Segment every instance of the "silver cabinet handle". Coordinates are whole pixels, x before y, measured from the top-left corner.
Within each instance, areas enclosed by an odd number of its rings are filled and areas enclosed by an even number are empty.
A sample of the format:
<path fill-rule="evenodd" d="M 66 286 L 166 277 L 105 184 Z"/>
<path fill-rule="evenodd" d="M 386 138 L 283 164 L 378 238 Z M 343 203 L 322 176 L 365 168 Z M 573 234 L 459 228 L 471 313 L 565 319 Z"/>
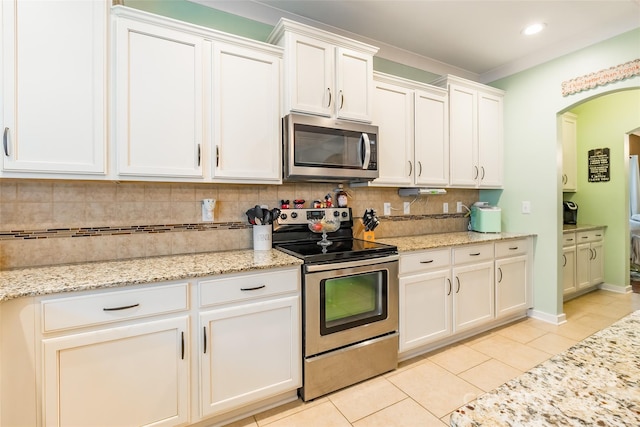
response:
<path fill-rule="evenodd" d="M 220 166 L 219 165 L 219 160 L 220 156 L 219 151 L 219 146 L 216 146 L 216 167 Z"/>
<path fill-rule="evenodd" d="M 485 176 L 485 171 L 483 165 L 481 168 L 481 180 L 483 180 Z"/>
<path fill-rule="evenodd" d="M 129 309 L 137 307 L 141 304 L 138 303 L 137 304 L 127 305 L 129 306 L 124 306 L 109 308 L 110 307 L 103 308 L 103 311 L 117 311 Z"/>
<path fill-rule="evenodd" d="M 340 105 L 339 109 L 342 110 L 344 103 L 344 95 L 342 90 L 339 91 L 340 99 Z"/>
<path fill-rule="evenodd" d="M 475 175 L 473 179 L 474 179 L 474 180 L 478 178 L 479 174 L 479 170 L 477 166 L 474 166 L 475 170 Z"/>
<path fill-rule="evenodd" d="M 425 261 L 420 261 L 421 264 L 428 264 L 433 262 L 433 260 L 429 260 Z"/>
<path fill-rule="evenodd" d="M 456 294 L 459 293 L 460 287 L 460 282 L 459 277 L 456 276 L 456 280 L 457 284 Z"/>
<path fill-rule="evenodd" d="M 480 255 L 479 251 L 478 253 L 471 253 L 468 255 L 473 256 L 478 256 Z"/>
<path fill-rule="evenodd" d="M 5 127 L 3 135 L 3 147 L 5 155 L 5 156 L 9 156 L 8 147 L 8 140 L 9 128 L 7 127 Z"/>
<path fill-rule="evenodd" d="M 517 250 L 518 248 L 518 246 L 514 246 L 516 247 L 509 247 L 509 250 Z"/>
<path fill-rule="evenodd" d="M 499 266 L 498 271 L 500 274 L 500 278 L 498 279 L 498 283 L 501 283 L 503 275 L 502 276 L 502 271 L 500 267 Z"/>
<path fill-rule="evenodd" d="M 201 144 L 198 144 L 197 149 L 197 165 L 200 166 L 201 164 Z"/>
<path fill-rule="evenodd" d="M 452 289 L 452 283 L 450 279 L 448 278 L 447 277 L 448 286 L 449 284 L 449 289 L 447 293 L 447 296 L 451 295 Z"/>
<path fill-rule="evenodd" d="M 567 263 L 567 260 L 566 255 L 563 254 L 563 267 L 566 267 Z"/>
<path fill-rule="evenodd" d="M 331 106 L 332 100 L 332 96 L 331 89 L 329 88 L 327 88 L 327 90 L 329 97 L 328 101 L 327 108 Z"/>
<path fill-rule="evenodd" d="M 206 327 L 207 326 L 203 327 L 203 353 L 206 354 L 207 350 L 207 331 Z"/>
<path fill-rule="evenodd" d="M 184 360 L 185 348 L 184 333 L 185 332 L 181 331 L 181 360 Z"/>
<path fill-rule="evenodd" d="M 410 160 L 408 161 L 410 169 L 409 172 L 409 174 L 407 175 L 411 176 L 413 171 L 413 166 L 411 161 Z"/>
<path fill-rule="evenodd" d="M 418 176 L 421 177 L 422 172 L 422 168 L 421 161 L 418 161 L 419 171 Z"/>

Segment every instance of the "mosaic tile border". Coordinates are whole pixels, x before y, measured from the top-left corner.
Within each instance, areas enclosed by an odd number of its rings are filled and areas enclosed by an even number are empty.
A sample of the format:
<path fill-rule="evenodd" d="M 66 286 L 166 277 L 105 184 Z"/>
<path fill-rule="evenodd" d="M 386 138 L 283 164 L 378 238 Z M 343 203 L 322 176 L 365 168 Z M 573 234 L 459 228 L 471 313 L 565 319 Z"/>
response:
<path fill-rule="evenodd" d="M 166 224 L 154 225 L 140 225 L 108 227 L 68 227 L 50 228 L 39 230 L 16 230 L 0 231 L 0 240 L 32 240 L 52 238 L 89 237 L 140 234 L 155 234 L 171 232 L 203 231 L 220 230 L 237 230 L 248 229 L 252 226 L 244 222 L 223 222 L 221 223 Z M 391 216 L 381 216 L 380 218 L 386 221 L 406 221 L 432 219 L 449 219 L 465 217 L 465 213 L 456 213 L 454 214 L 435 214 Z"/>

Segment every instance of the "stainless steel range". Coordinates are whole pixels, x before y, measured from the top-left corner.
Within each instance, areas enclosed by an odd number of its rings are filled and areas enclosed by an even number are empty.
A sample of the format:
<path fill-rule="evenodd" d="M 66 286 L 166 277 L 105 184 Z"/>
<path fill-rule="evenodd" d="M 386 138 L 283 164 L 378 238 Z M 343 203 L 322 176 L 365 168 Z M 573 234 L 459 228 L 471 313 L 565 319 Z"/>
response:
<path fill-rule="evenodd" d="M 306 401 L 397 368 L 398 338 L 398 258 L 397 247 L 379 243 L 353 239 L 352 234 L 353 221 L 350 208 L 329 208 L 325 209 L 285 209 L 274 224 L 273 243 L 275 248 L 304 260 L 302 268 L 303 322 L 303 386 L 300 390 L 301 397 Z M 320 230 L 308 223 L 316 224 L 320 222 L 334 223 L 338 230 L 327 232 L 321 237 Z"/>

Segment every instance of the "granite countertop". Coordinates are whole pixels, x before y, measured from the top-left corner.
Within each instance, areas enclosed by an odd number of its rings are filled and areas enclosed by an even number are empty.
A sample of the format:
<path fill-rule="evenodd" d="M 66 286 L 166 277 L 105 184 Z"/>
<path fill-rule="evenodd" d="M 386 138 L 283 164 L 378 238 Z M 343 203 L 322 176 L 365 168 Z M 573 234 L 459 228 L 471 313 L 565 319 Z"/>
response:
<path fill-rule="evenodd" d="M 302 264 L 301 260 L 276 250 L 258 251 L 251 250 L 243 250 L 157 257 L 126 260 L 28 268 L 0 271 L 0 301 L 29 296 L 115 287 L 209 276 L 230 273 L 238 273 L 253 270 L 293 266 Z"/>
<path fill-rule="evenodd" d="M 379 242 L 397 246 L 399 252 L 405 252 L 432 249 L 441 247 L 458 246 L 471 244 L 492 242 L 500 240 L 512 239 L 532 236 L 532 234 L 512 233 L 488 233 L 466 232 L 454 232 L 402 237 L 386 238 L 375 240 Z"/>
<path fill-rule="evenodd" d="M 601 225 L 579 224 L 563 224 L 563 233 L 575 231 L 588 231 L 601 228 L 602 228 L 606 227 Z"/>
<path fill-rule="evenodd" d="M 450 425 L 454 427 L 505 426 L 640 426 L 640 314 L 639 310 L 618 321 L 611 326 L 589 337 L 562 353 L 544 362 L 531 370 L 460 408 L 451 414 Z"/>
<path fill-rule="evenodd" d="M 116 287 L 218 275 L 228 273 L 239 273 L 254 270 L 300 265 L 303 261 L 276 250 L 258 251 L 250 250 L 243 250 L 157 257 L 126 260 L 28 268 L 0 271 L 0 302 L 21 297 Z M 524 234 L 497 233 L 453 232 L 415 236 L 380 239 L 380 242 L 397 246 L 400 252 L 486 242 L 528 236 Z"/>

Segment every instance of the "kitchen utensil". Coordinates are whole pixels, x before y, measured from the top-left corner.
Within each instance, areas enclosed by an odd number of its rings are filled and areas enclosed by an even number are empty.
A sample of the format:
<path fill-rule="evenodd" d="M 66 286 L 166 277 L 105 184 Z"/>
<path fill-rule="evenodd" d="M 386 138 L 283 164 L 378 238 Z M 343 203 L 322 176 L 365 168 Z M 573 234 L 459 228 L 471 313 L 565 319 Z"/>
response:
<path fill-rule="evenodd" d="M 280 216 L 281 210 L 277 208 L 274 208 L 271 210 L 272 222 L 277 220 Z"/>
<path fill-rule="evenodd" d="M 258 205 L 257 204 L 254 208 L 254 212 L 255 220 L 256 224 L 260 225 L 263 224 L 263 212 L 262 208 Z"/>
<path fill-rule="evenodd" d="M 253 208 L 249 209 L 244 213 L 247 215 L 248 221 L 251 225 L 255 225 L 255 212 Z"/>
<path fill-rule="evenodd" d="M 266 225 L 271 225 L 272 223 L 272 216 L 271 211 L 267 210 L 269 209 L 264 208 L 262 211 L 263 215 L 263 224 Z"/>

